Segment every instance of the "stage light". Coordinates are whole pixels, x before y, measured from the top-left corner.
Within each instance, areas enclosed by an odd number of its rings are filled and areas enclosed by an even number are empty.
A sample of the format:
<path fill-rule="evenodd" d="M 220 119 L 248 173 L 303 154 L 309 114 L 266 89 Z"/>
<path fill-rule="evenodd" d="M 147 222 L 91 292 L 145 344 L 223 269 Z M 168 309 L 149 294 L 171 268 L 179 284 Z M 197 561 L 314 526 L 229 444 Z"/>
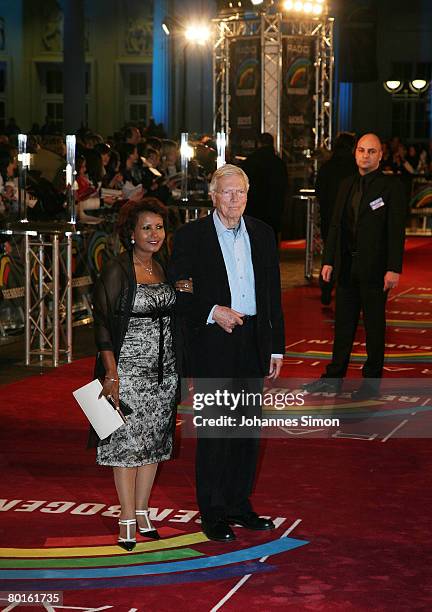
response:
<path fill-rule="evenodd" d="M 264 0 L 251 0 L 252 5 L 254 5 L 254 6 L 262 4 Z"/>
<path fill-rule="evenodd" d="M 416 93 L 421 93 L 425 91 L 428 88 L 429 84 L 425 79 L 413 79 L 409 84 L 411 90 Z"/>
<path fill-rule="evenodd" d="M 163 22 L 162 24 L 162 28 L 165 34 L 168 36 L 170 35 L 170 31 L 168 26 L 166 22 Z"/>
<path fill-rule="evenodd" d="M 403 88 L 403 84 L 404 83 L 399 80 L 388 80 L 384 82 L 384 88 L 390 93 L 398 93 Z"/>
<path fill-rule="evenodd" d="M 319 15 L 323 12 L 324 8 L 324 0 L 314 0 L 313 2 L 309 0 L 305 1 L 295 0 L 285 0 L 282 4 L 282 9 L 285 11 L 290 11 L 301 12 L 308 15 Z"/>
<path fill-rule="evenodd" d="M 203 24 L 192 24 L 187 27 L 184 34 L 187 41 L 195 43 L 199 45 L 203 45 L 209 40 L 211 35 L 210 28 Z"/>

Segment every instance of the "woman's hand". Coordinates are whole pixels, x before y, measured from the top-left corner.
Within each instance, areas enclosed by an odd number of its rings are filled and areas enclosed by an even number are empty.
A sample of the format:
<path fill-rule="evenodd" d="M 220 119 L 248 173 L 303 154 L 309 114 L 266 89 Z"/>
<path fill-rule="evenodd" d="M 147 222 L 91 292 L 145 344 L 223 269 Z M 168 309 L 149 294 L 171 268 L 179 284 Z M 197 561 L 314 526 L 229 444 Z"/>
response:
<path fill-rule="evenodd" d="M 175 289 L 180 292 L 184 292 L 193 293 L 193 282 L 192 278 L 190 278 L 186 280 L 178 280 L 175 284 Z"/>
<path fill-rule="evenodd" d="M 103 387 L 100 393 L 99 398 L 106 396 L 107 400 L 112 402 L 117 409 L 119 409 L 119 385 L 118 374 L 116 373 L 114 374 L 106 375 L 103 382 Z"/>

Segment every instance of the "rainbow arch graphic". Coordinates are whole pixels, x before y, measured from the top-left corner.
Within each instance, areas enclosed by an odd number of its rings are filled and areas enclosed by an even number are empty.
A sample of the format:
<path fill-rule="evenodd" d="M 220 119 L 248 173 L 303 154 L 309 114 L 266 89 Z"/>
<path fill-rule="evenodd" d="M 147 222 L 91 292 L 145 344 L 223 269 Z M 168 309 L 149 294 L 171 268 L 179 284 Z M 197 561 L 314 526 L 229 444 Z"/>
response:
<path fill-rule="evenodd" d="M 309 68 L 311 65 L 311 59 L 303 57 L 299 57 L 292 63 L 288 69 L 286 79 L 286 83 L 288 88 L 294 88 L 305 87 L 307 84 L 307 80 Z"/>
<path fill-rule="evenodd" d="M 9 275 L 10 273 L 10 257 L 7 255 L 4 255 L 0 256 L 0 287 L 7 287 Z"/>
<path fill-rule="evenodd" d="M 258 63 L 258 59 L 248 58 L 240 64 L 239 68 L 238 68 L 236 77 L 237 87 L 238 90 L 248 90 L 257 88 Z"/>
<path fill-rule="evenodd" d="M 272 571 L 274 567 L 258 561 L 261 557 L 283 553 L 307 545 L 308 541 L 285 537 L 269 541 L 265 543 L 225 553 L 208 556 L 192 547 L 209 541 L 202 531 L 170 537 L 156 541 L 138 543 L 133 552 L 128 553 L 117 546 L 94 546 L 35 548 L 0 548 L 0 578 L 3 589 L 61 589 L 68 590 L 123 587 L 203 581 L 253 573 Z"/>
<path fill-rule="evenodd" d="M 410 205 L 411 208 L 423 208 L 432 205 L 432 186 L 430 185 L 420 190 L 411 198 Z"/>
<path fill-rule="evenodd" d="M 107 234 L 103 232 L 97 231 L 91 238 L 88 245 L 88 264 L 91 271 L 96 274 L 99 274 L 102 268 L 103 264 L 103 258 L 104 252 L 107 248 Z"/>

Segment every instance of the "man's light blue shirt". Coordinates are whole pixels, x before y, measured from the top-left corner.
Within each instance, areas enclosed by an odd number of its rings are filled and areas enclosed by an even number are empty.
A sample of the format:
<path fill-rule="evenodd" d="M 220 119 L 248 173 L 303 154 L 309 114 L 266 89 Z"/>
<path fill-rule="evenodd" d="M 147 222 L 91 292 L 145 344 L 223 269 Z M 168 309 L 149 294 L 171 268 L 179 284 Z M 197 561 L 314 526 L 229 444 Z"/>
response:
<path fill-rule="evenodd" d="M 221 248 L 227 273 L 231 296 L 231 308 L 242 314 L 252 315 L 256 315 L 255 281 L 252 260 L 250 241 L 243 217 L 241 217 L 238 228 L 232 229 L 227 229 L 220 219 L 216 209 L 213 214 L 213 219 L 216 231 Z M 214 305 L 209 314 L 207 321 L 208 324 L 214 324 L 213 313 L 217 305 Z M 272 357 L 282 359 L 284 355 L 272 353 Z"/>
<path fill-rule="evenodd" d="M 242 314 L 251 315 L 256 315 L 255 282 L 252 260 L 250 240 L 243 217 L 241 217 L 239 225 L 235 230 L 226 228 L 220 219 L 216 209 L 213 214 L 213 219 L 218 239 L 222 252 L 227 273 L 231 296 L 231 308 Z M 207 322 L 214 323 L 212 316 L 216 304 L 210 312 Z"/>

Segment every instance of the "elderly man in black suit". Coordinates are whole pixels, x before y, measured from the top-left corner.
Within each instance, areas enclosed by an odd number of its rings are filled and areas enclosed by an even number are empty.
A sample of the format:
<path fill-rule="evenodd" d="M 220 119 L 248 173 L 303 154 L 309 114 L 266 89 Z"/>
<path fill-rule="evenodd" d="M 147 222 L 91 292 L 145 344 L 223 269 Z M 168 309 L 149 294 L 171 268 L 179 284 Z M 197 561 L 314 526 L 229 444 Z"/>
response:
<path fill-rule="evenodd" d="M 214 207 L 213 214 L 183 226 L 175 235 L 170 272 L 171 280 L 193 278 L 193 294 L 180 293 L 178 297 L 178 310 L 186 314 L 191 328 L 190 351 L 192 373 L 196 386 L 205 379 L 224 379 L 229 387 L 239 390 L 243 383 L 247 386 L 254 380 L 253 390 L 261 390 L 264 376 L 276 378 L 280 372 L 284 350 L 284 328 L 281 301 L 278 254 L 273 230 L 262 221 L 243 215 L 247 201 L 248 177 L 240 168 L 227 164 L 216 171 L 211 179 L 210 192 Z M 249 529 L 262 530 L 275 528 L 272 521 L 259 517 L 253 510 L 249 499 L 254 481 L 259 441 L 257 436 L 249 435 L 203 435 L 198 431 L 196 466 L 196 485 L 203 530 L 211 540 L 228 541 L 236 538 L 229 524 L 239 524 Z"/>
<path fill-rule="evenodd" d="M 328 282 L 334 274 L 337 283 L 334 344 L 332 360 L 321 379 L 304 386 L 307 391 L 339 391 L 348 366 L 359 318 L 362 310 L 366 336 L 367 359 L 363 367 L 363 384 L 353 395 L 353 399 L 366 399 L 377 394 L 384 364 L 385 334 L 385 308 L 388 291 L 397 287 L 402 269 L 407 204 L 400 181 L 395 177 L 383 175 L 379 169 L 382 152 L 381 142 L 375 134 L 366 134 L 358 140 L 355 152 L 358 173 L 344 181 L 339 192 L 324 252 L 322 274 L 323 279 Z"/>

